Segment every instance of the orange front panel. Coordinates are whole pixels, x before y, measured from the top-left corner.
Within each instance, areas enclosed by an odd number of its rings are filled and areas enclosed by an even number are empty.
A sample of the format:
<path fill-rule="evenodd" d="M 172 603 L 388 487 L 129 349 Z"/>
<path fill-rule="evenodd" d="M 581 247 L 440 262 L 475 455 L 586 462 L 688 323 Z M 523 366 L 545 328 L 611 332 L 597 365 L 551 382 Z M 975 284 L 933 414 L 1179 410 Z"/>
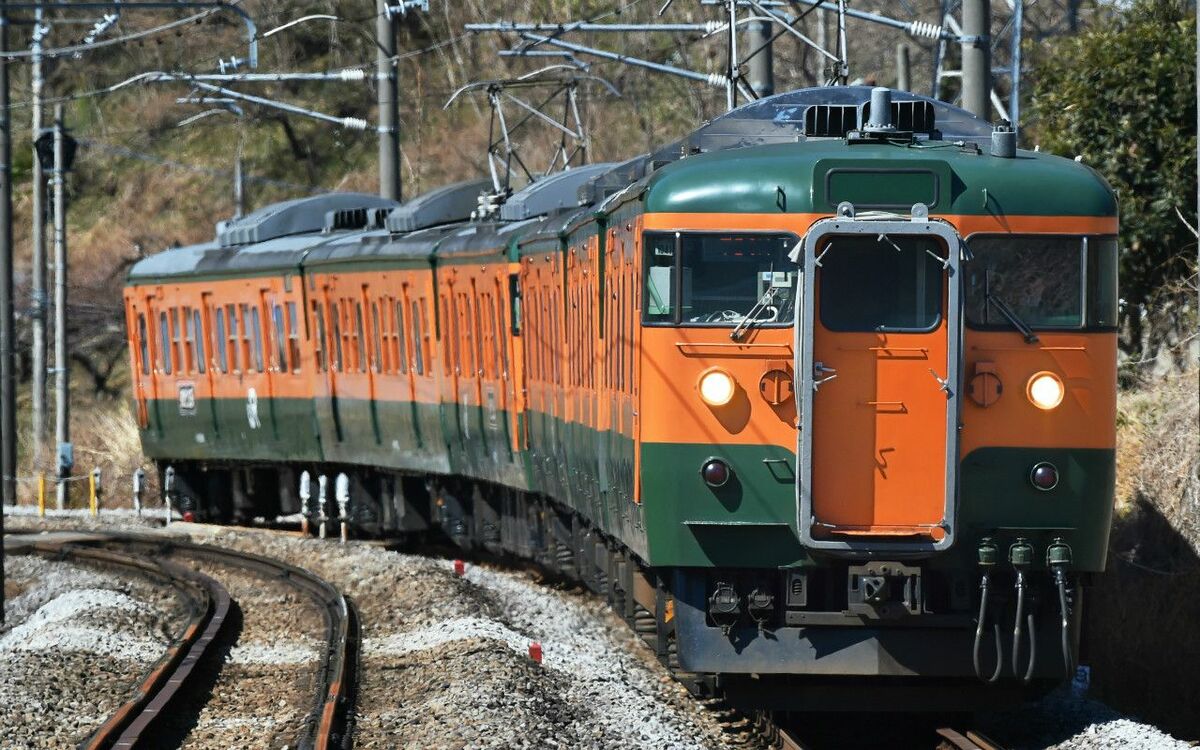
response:
<path fill-rule="evenodd" d="M 753 329 L 743 342 L 730 341 L 730 328 L 672 328 L 642 327 L 640 438 L 643 443 L 698 443 L 784 446 L 794 451 L 796 442 L 796 421 L 795 398 L 789 398 L 778 406 L 773 406 L 760 394 L 760 381 L 767 372 L 776 369 L 793 370 L 793 328 Z M 697 387 L 699 376 L 711 367 L 719 367 L 731 374 L 739 386 L 732 402 L 720 407 L 709 407 L 701 400 Z"/>
<path fill-rule="evenodd" d="M 939 524 L 945 511 L 946 396 L 929 370 L 945 374 L 947 358 L 946 323 L 930 333 L 838 333 L 825 330 L 818 320 L 814 327 L 814 360 L 836 372 L 836 377 L 822 383 L 813 397 L 813 432 L 812 483 L 813 513 L 817 526 L 833 526 L 839 531 L 873 531 L 879 533 L 904 533 Z"/>

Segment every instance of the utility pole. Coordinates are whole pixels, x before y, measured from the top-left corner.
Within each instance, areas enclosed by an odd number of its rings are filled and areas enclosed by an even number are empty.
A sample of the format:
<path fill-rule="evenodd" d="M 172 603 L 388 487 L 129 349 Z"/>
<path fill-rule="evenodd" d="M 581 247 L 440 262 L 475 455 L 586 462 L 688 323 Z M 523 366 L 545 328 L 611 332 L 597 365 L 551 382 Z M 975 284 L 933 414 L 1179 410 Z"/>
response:
<path fill-rule="evenodd" d="M 13 340 L 15 329 L 13 298 L 12 210 L 11 198 L 11 151 L 8 62 L 3 53 L 8 52 L 8 16 L 7 0 L 0 0 L 0 534 L 3 530 L 4 506 L 16 504 L 16 442 L 14 348 Z M 4 552 L 0 544 L 0 622 L 4 621 Z"/>
<path fill-rule="evenodd" d="M 990 99 L 991 85 L 990 34 L 990 0 L 962 0 L 962 22 L 963 36 L 961 41 L 962 67 L 962 104 L 965 109 L 986 120 L 990 120 L 991 108 Z"/>
<path fill-rule="evenodd" d="M 234 218 L 241 218 L 245 213 L 245 185 L 243 167 L 243 158 L 241 144 L 239 143 L 238 151 L 236 156 L 234 168 Z"/>
<path fill-rule="evenodd" d="M 399 201 L 402 195 L 399 152 L 397 64 L 395 60 L 396 50 L 396 35 L 395 22 L 388 10 L 387 0 L 377 0 L 376 36 L 377 54 L 377 87 L 380 195 L 384 198 Z"/>
<path fill-rule="evenodd" d="M 40 471 L 46 433 L 47 321 L 48 299 L 46 285 L 47 273 L 45 227 L 45 176 L 36 148 L 32 165 L 32 352 L 32 447 L 34 471 Z M 40 7 L 35 10 L 35 20 L 32 43 L 34 53 L 31 62 L 32 138 L 34 142 L 41 135 L 43 83 L 41 49 L 46 28 L 43 24 L 44 11 Z"/>
<path fill-rule="evenodd" d="M 910 49 L 905 43 L 899 43 L 896 49 L 896 89 L 903 91 L 911 91 L 910 64 Z"/>
<path fill-rule="evenodd" d="M 772 28 L 772 23 L 767 20 L 755 20 L 748 24 L 748 46 L 751 51 L 758 51 L 749 59 L 749 81 L 752 89 L 760 98 L 774 95 Z"/>
<path fill-rule="evenodd" d="M 58 464 L 56 498 L 58 510 L 67 507 L 69 499 L 69 486 L 65 479 L 70 474 L 72 453 L 70 448 L 69 375 L 67 328 L 67 278 L 68 272 L 66 231 L 65 160 L 64 106 L 60 103 L 54 106 L 54 164 L 52 176 L 54 192 L 55 345 L 56 417 L 56 441 L 58 448 Z"/>

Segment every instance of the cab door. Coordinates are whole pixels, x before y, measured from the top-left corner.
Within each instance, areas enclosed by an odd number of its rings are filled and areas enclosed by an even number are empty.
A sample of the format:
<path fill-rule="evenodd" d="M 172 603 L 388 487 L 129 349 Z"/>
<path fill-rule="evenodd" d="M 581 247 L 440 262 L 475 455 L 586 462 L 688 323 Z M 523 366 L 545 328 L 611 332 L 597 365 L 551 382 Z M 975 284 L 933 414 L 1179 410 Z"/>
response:
<path fill-rule="evenodd" d="M 136 416 L 139 429 L 146 430 L 151 429 L 147 390 L 153 389 L 151 344 L 150 337 L 150 324 L 147 318 L 148 306 L 140 306 L 134 298 L 128 298 L 128 326 L 132 359 L 131 368 Z M 154 430 L 159 426 L 155 423 Z"/>
<path fill-rule="evenodd" d="M 943 549 L 951 544 L 954 532 L 960 344 L 959 239 L 951 228 L 939 222 L 889 222 L 828 220 L 813 227 L 804 243 L 805 277 L 801 356 L 802 422 L 800 440 L 799 524 L 805 544 L 814 548 L 854 551 L 917 551 Z"/>

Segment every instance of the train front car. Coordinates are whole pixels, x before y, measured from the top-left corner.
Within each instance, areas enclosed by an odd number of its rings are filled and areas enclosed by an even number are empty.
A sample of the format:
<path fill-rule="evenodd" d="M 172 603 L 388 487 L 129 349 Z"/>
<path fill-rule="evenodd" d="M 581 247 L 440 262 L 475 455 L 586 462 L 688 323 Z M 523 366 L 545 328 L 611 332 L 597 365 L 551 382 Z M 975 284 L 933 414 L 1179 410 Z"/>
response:
<path fill-rule="evenodd" d="M 639 391 L 640 497 L 646 526 L 647 560 L 670 584 L 678 658 L 684 671 L 720 675 L 731 696 L 760 707 L 967 708 L 1004 701 L 1058 683 L 1074 670 L 1085 577 L 1103 570 L 1114 484 L 1116 323 L 1116 204 L 1111 190 L 1086 165 L 1014 148 L 1014 135 L 940 102 L 888 91 L 853 87 L 792 92 L 744 107 L 692 134 L 647 181 L 637 225 L 612 212 L 612 224 L 638 233 L 641 288 Z"/>

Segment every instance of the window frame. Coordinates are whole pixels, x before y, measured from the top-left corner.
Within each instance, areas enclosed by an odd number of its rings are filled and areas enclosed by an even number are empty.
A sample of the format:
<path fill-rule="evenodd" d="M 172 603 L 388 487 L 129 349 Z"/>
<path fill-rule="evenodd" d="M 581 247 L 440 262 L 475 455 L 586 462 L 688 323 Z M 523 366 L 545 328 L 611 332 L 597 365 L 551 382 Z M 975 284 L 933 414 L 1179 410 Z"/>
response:
<path fill-rule="evenodd" d="M 1098 279 L 1093 279 L 1090 275 L 1092 243 L 1101 240 L 1111 240 L 1116 243 L 1117 268 L 1115 274 L 1118 280 L 1119 291 L 1119 237 L 1114 233 L 1099 233 L 1077 234 L 1059 232 L 1047 233 L 1009 233 L 989 231 L 979 231 L 964 237 L 963 241 L 969 252 L 973 240 L 990 238 L 1016 240 L 1027 238 L 1043 240 L 1057 238 L 1078 240 L 1080 248 L 1080 309 L 1078 325 L 1049 325 L 1024 321 L 1033 332 L 1110 333 L 1116 331 L 1120 313 L 1114 314 L 1114 322 L 1112 326 L 1093 325 L 1093 297 L 1098 290 L 1093 285 L 1098 283 Z M 973 320 L 969 313 L 972 301 L 971 288 L 964 277 L 962 293 L 963 306 L 962 315 L 967 330 L 985 332 L 1010 332 L 1015 329 L 1007 319 L 997 323 L 979 323 Z M 970 271 L 970 263 L 975 262 L 973 250 L 970 260 L 964 262 L 964 270 Z"/>
<path fill-rule="evenodd" d="M 685 235 L 720 235 L 750 237 L 786 237 L 791 238 L 793 248 L 802 241 L 801 237 L 788 230 L 653 230 L 643 230 L 640 235 L 640 244 L 637 248 L 640 271 L 635 282 L 638 288 L 644 290 L 647 284 L 648 267 L 645 262 L 649 236 L 673 236 L 675 241 L 673 270 L 675 274 L 675 287 L 671 302 L 672 320 L 647 320 L 648 307 L 643 307 L 637 317 L 639 325 L 649 327 L 733 329 L 740 324 L 732 322 L 706 322 L 686 321 L 682 319 L 683 274 L 682 259 L 683 240 Z M 786 329 L 795 325 L 795 308 L 801 302 L 797 291 L 796 298 L 792 302 L 793 314 L 783 321 L 757 323 L 756 327 Z M 803 267 L 795 263 L 793 290 L 798 289 L 803 280 Z"/>
<path fill-rule="evenodd" d="M 944 265 L 936 272 L 937 284 L 937 312 L 930 324 L 926 326 L 881 326 L 874 328 L 852 328 L 841 325 L 835 327 L 830 325 L 825 316 L 823 289 L 826 268 L 822 266 L 818 271 L 814 284 L 816 291 L 816 298 L 813 303 L 816 308 L 814 315 L 824 329 L 831 333 L 847 334 L 866 333 L 897 334 L 927 334 L 938 330 L 947 321 L 946 306 L 948 295 L 947 282 Z M 840 239 L 844 241 L 847 237 L 860 238 L 870 238 L 866 235 L 841 235 L 833 234 L 827 239 L 818 252 L 818 256 L 823 257 L 833 243 Z M 948 256 L 952 250 L 945 245 L 940 238 L 934 235 L 908 235 L 900 238 L 905 239 L 927 239 L 932 241 Z M 926 254 L 922 253 L 922 260 L 927 263 Z"/>

